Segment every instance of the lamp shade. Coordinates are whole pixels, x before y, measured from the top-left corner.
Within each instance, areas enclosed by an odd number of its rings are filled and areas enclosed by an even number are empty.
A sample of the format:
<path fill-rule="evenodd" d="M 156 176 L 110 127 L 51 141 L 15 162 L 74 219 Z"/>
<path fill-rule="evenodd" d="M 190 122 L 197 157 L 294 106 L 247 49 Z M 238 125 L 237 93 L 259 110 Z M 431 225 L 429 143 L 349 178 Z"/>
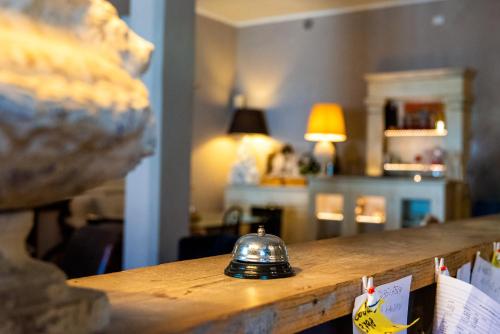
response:
<path fill-rule="evenodd" d="M 304 138 L 309 141 L 321 141 L 340 142 L 345 141 L 347 137 L 346 134 L 344 117 L 342 109 L 338 104 L 328 103 L 320 103 L 313 106 L 310 114 L 306 133 Z"/>
<path fill-rule="evenodd" d="M 256 109 L 241 108 L 236 110 L 233 116 L 228 132 L 228 134 L 258 134 L 269 135 L 266 120 L 263 111 Z"/>

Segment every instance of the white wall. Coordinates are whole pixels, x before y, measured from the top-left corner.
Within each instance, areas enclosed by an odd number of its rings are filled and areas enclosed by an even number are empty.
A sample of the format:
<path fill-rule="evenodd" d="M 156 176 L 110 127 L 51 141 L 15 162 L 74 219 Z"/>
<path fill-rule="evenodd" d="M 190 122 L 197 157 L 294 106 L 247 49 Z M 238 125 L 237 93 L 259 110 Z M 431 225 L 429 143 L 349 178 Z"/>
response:
<path fill-rule="evenodd" d="M 157 264 L 159 260 L 158 245 L 158 233 L 160 224 L 159 201 L 160 193 L 159 180 L 161 171 L 160 158 L 162 148 L 161 141 L 158 141 L 155 155 L 146 159 L 133 171 L 127 176 L 126 187 L 124 246 L 124 269 Z M 164 14 L 165 10 L 164 1 L 148 0 L 131 0 L 130 16 L 129 21 L 131 28 L 143 37 L 155 44 L 155 50 L 150 67 L 143 79 L 150 92 L 151 105 L 155 115 L 157 124 L 161 124 L 163 105 L 162 95 L 163 83 L 162 69 L 163 65 L 163 40 Z M 160 129 L 157 127 L 157 136 L 160 137 Z"/>
<path fill-rule="evenodd" d="M 143 78 L 150 91 L 151 103 L 157 125 L 157 146 L 155 155 L 146 159 L 133 171 L 127 176 L 124 248 L 124 269 L 150 265 L 177 260 L 177 246 L 180 238 L 188 234 L 189 210 L 190 157 L 194 54 L 194 0 L 132 0 L 130 6 L 130 24 L 135 31 L 155 44 L 155 50 L 150 68 Z"/>

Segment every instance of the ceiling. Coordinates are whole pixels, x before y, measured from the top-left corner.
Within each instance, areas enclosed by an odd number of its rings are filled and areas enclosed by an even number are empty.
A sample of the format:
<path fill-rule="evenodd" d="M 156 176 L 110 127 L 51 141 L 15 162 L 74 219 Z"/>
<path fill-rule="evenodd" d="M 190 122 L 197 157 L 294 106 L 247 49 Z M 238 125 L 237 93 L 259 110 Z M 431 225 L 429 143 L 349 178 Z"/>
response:
<path fill-rule="evenodd" d="M 309 14 L 312 15 L 324 15 L 348 12 L 359 10 L 387 7 L 410 4 L 437 1 L 439 0 L 197 0 L 197 13 L 209 17 L 231 24 L 238 26 L 255 24 L 304 17 Z"/>

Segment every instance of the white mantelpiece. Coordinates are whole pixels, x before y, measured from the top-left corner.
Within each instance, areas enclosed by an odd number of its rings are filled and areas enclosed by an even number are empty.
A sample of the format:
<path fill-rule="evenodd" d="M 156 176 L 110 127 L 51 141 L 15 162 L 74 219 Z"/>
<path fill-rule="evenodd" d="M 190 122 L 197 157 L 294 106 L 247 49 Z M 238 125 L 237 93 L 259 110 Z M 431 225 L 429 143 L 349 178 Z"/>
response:
<path fill-rule="evenodd" d="M 366 174 L 370 176 L 379 176 L 383 174 L 384 136 L 384 105 L 388 99 L 420 101 L 436 101 L 444 103 L 448 134 L 443 141 L 443 147 L 448 154 L 446 175 L 448 179 L 464 180 L 464 167 L 468 157 L 469 127 L 469 112 L 472 99 L 471 91 L 472 71 L 465 69 L 434 69 L 427 70 L 368 74 L 364 77 L 368 85 L 368 95 L 365 102 L 367 107 L 367 140 L 366 153 L 367 159 Z"/>

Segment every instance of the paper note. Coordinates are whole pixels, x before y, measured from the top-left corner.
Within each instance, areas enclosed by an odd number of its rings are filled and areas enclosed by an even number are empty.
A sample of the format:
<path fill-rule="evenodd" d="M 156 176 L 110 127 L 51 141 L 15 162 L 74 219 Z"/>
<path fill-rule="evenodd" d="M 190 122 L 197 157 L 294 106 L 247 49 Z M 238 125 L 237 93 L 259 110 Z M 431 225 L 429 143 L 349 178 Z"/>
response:
<path fill-rule="evenodd" d="M 436 295 L 436 300 L 433 330 L 433 334 L 448 334 L 463 333 L 486 334 L 496 334 L 500 333 L 500 305 L 486 294 L 469 284 L 451 277 L 440 275 L 438 279 Z"/>
<path fill-rule="evenodd" d="M 495 251 L 492 256 L 492 262 L 491 260 L 492 265 L 496 267 L 496 268 L 500 268 L 500 253 L 499 251 Z"/>
<path fill-rule="evenodd" d="M 473 285 L 499 303 L 500 303 L 500 268 L 497 268 L 487 261 L 478 255 L 476 258 L 472 274 L 471 283 Z"/>
<path fill-rule="evenodd" d="M 405 324 L 407 323 L 409 298 L 412 276 L 408 276 L 399 280 L 376 287 L 376 290 L 380 297 L 384 302 L 381 306 L 382 313 L 393 323 Z M 353 314 L 353 320 L 357 312 L 367 299 L 367 295 L 363 294 L 355 299 Z M 362 334 L 353 322 L 353 333 Z M 406 333 L 406 330 L 401 330 L 400 333 Z M 372 331 L 368 333 L 377 333 Z"/>
<path fill-rule="evenodd" d="M 471 262 L 469 262 L 461 266 L 457 271 L 457 279 L 458 279 L 467 283 L 470 283 L 471 279 Z"/>
<path fill-rule="evenodd" d="M 367 306 L 367 300 L 364 301 L 356 313 L 354 317 L 354 322 L 357 327 L 367 334 L 388 334 L 401 332 L 412 326 L 418 319 L 409 325 L 397 324 L 394 323 L 390 320 L 387 317 L 381 310 L 384 304 L 384 300 L 380 299 L 377 304 L 375 310 Z"/>

